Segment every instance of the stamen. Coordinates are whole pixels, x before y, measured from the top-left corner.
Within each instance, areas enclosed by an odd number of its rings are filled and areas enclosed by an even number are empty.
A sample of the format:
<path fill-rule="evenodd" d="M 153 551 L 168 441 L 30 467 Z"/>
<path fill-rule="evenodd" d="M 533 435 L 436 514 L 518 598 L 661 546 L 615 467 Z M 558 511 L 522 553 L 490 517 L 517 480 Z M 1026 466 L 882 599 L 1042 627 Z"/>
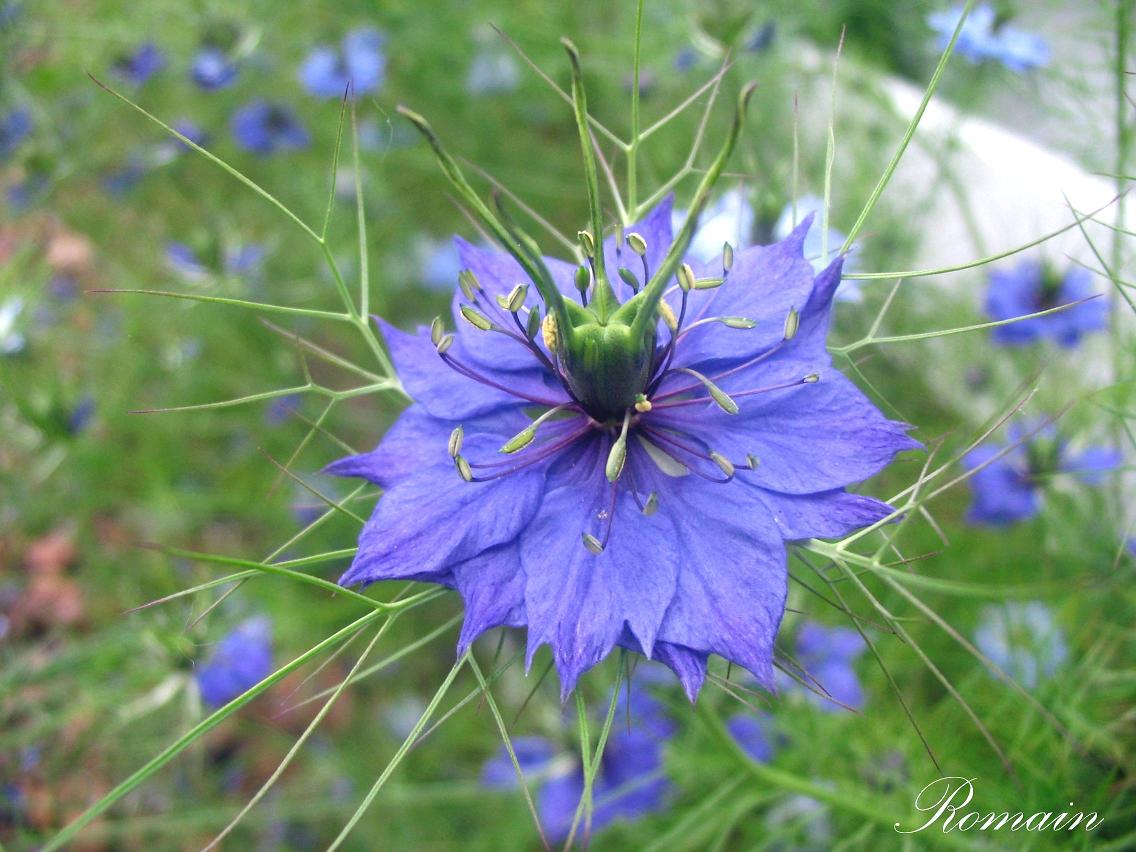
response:
<path fill-rule="evenodd" d="M 554 455 L 570 445 L 591 430 L 592 426 L 588 423 L 578 428 L 573 432 L 557 440 L 550 440 L 524 455 L 520 461 L 504 461 L 470 464 L 469 467 L 478 470 L 497 470 L 492 475 L 474 477 L 472 481 L 479 482 L 490 481 L 506 477 L 540 462 Z"/>
<path fill-rule="evenodd" d="M 732 481 L 734 474 L 734 465 L 715 451 L 705 452 L 682 442 L 659 430 L 644 428 L 644 432 L 650 435 L 653 440 L 667 444 L 700 460 L 711 462 L 726 474 L 726 479 L 720 479 L 709 475 L 692 466 L 683 465 L 689 471 L 706 480 L 722 484 Z"/>
<path fill-rule="evenodd" d="M 635 254 L 641 257 L 646 255 L 648 248 L 645 238 L 637 232 L 629 232 L 626 236 L 626 241 L 628 245 Z"/>
<path fill-rule="evenodd" d="M 523 283 L 519 283 L 505 296 L 498 296 L 497 301 L 501 308 L 512 314 L 516 314 L 524 305 L 528 292 L 528 285 Z"/>
<path fill-rule="evenodd" d="M 633 293 L 637 294 L 641 285 L 634 273 L 626 267 L 620 266 L 617 271 L 621 280 L 632 289 Z"/>
<path fill-rule="evenodd" d="M 558 323 L 555 314 L 548 313 L 545 317 L 541 326 L 543 342 L 551 354 L 556 355 L 559 347 L 559 342 Z"/>
<path fill-rule="evenodd" d="M 799 328 L 799 314 L 795 308 L 790 308 L 785 320 L 783 335 L 783 340 L 788 341 L 794 338 Z"/>
<path fill-rule="evenodd" d="M 436 351 L 440 356 L 444 356 L 453 345 L 455 338 L 454 334 L 450 333 L 443 336 L 436 344 Z"/>
<path fill-rule="evenodd" d="M 621 431 L 618 437 L 614 440 L 609 453 L 605 469 L 605 475 L 609 482 L 614 483 L 618 480 L 624 468 L 627 455 L 627 446 L 626 442 L 631 416 L 631 411 L 629 408 L 625 413 Z"/>
<path fill-rule="evenodd" d="M 641 413 L 646 413 L 652 411 L 652 404 L 645 394 L 640 393 L 636 395 L 636 400 L 634 406 L 635 410 Z"/>
<path fill-rule="evenodd" d="M 467 300 L 471 301 L 476 301 L 478 294 L 484 291 L 479 281 L 474 273 L 468 269 L 464 269 L 459 272 L 459 286 Z"/>
<path fill-rule="evenodd" d="M 588 533 L 582 533 L 582 540 L 584 545 L 592 554 L 597 555 L 603 554 L 604 546 L 596 537 Z"/>
<path fill-rule="evenodd" d="M 484 331 L 488 331 L 495 328 L 494 324 L 489 318 L 473 307 L 466 305 L 460 305 L 460 311 L 463 318 L 477 329 Z"/>
<path fill-rule="evenodd" d="M 502 391 L 518 398 L 541 405 L 554 406 L 561 404 L 558 400 L 552 400 L 531 396 L 493 381 L 447 355 L 443 349 L 448 350 L 453 342 L 453 334 L 444 337 L 438 348 L 439 354 L 444 362 L 458 373 L 485 385 Z"/>
<path fill-rule="evenodd" d="M 468 462 L 462 455 L 456 455 L 454 458 L 455 467 L 460 477 L 467 483 L 473 481 L 473 475 Z"/>
<path fill-rule="evenodd" d="M 679 268 L 677 276 L 679 284 L 684 293 L 689 291 L 695 287 L 696 279 L 692 268 L 689 264 L 684 262 Z"/>
<path fill-rule="evenodd" d="M 723 274 L 723 278 L 727 277 L 732 267 L 734 260 L 734 250 L 732 245 L 727 240 L 723 246 L 723 258 L 722 262 Z"/>
<path fill-rule="evenodd" d="M 681 372 L 695 377 L 707 391 L 715 403 L 728 414 L 735 415 L 739 413 L 739 408 L 735 401 L 712 381 L 701 373 L 688 368 L 680 368 L 675 372 Z"/>
<path fill-rule="evenodd" d="M 431 342 L 437 347 L 441 341 L 444 334 L 444 325 L 441 317 L 435 317 L 431 323 L 431 331 L 430 329 Z"/>
<path fill-rule="evenodd" d="M 589 230 L 584 229 L 577 232 L 577 237 L 582 249 L 584 256 L 588 258 L 594 258 L 596 249 L 595 239 Z"/>
<path fill-rule="evenodd" d="M 819 381 L 819 375 L 814 373 L 795 381 L 734 392 L 731 395 L 732 400 L 794 387 L 804 384 L 813 384 Z M 653 407 L 657 410 L 670 409 L 692 405 L 703 404 L 709 400 L 704 397 L 682 400 L 673 402 L 655 403 Z M 674 394 L 666 394 L 667 398 Z"/>
<path fill-rule="evenodd" d="M 659 500 L 657 492 L 651 492 L 648 496 L 646 503 L 641 510 L 645 516 L 651 516 L 657 511 Z"/>
<path fill-rule="evenodd" d="M 462 446 L 464 435 L 464 429 L 460 424 L 452 432 L 448 442 L 448 450 L 450 457 L 456 459 L 460 452 Z"/>
<path fill-rule="evenodd" d="M 566 403 L 553 408 L 539 416 L 528 426 L 503 445 L 498 452 L 505 454 L 513 454 L 525 448 L 534 440 L 538 428 L 549 419 L 561 411 L 576 407 Z"/>
<path fill-rule="evenodd" d="M 589 266 L 580 265 L 576 270 L 574 278 L 575 287 L 580 294 L 581 302 L 583 306 L 587 307 L 587 292 L 591 284 L 592 277 L 592 273 Z"/>

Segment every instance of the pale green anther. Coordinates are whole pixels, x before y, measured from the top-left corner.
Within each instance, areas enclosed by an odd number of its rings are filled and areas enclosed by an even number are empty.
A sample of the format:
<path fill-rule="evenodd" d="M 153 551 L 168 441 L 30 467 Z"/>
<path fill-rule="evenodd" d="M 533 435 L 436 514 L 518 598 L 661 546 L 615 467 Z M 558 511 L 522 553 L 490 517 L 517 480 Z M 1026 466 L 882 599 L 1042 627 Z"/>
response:
<path fill-rule="evenodd" d="M 805 376 L 802 380 L 803 383 L 816 383 L 820 380 L 819 374 L 813 373 Z"/>
<path fill-rule="evenodd" d="M 536 433 L 536 427 L 535 424 L 524 429 L 508 441 L 499 449 L 498 453 L 509 454 L 516 453 L 531 444 L 535 437 Z"/>
<path fill-rule="evenodd" d="M 646 241 L 643 236 L 636 232 L 631 232 L 626 235 L 626 241 L 628 245 L 634 253 L 640 256 L 645 256 L 648 247 Z"/>
<path fill-rule="evenodd" d="M 466 482 L 472 482 L 473 478 L 472 471 L 468 462 L 463 456 L 457 455 L 454 459 L 455 467 L 460 477 Z"/>
<path fill-rule="evenodd" d="M 473 301 L 482 290 L 480 283 L 475 274 L 470 269 L 464 269 L 459 274 L 459 285 L 464 295 L 468 300 Z"/>
<path fill-rule="evenodd" d="M 735 401 L 704 375 L 694 370 L 686 368 L 680 368 L 680 372 L 690 375 L 702 383 L 713 400 L 722 410 L 731 415 L 737 415 L 740 409 Z"/>
<path fill-rule="evenodd" d="M 439 344 L 444 334 L 444 325 L 442 319 L 439 317 L 435 317 L 432 322 L 430 331 L 431 341 L 436 347 Z"/>
<path fill-rule="evenodd" d="M 463 305 L 459 308 L 464 319 L 476 328 L 483 331 L 487 331 L 493 328 L 493 323 L 488 318 L 471 306 Z"/>
<path fill-rule="evenodd" d="M 605 473 L 609 482 L 616 483 L 622 472 L 626 461 L 627 451 L 627 437 L 632 414 L 629 408 L 624 414 L 622 428 L 620 434 L 613 443 L 606 464 Z"/>
<path fill-rule="evenodd" d="M 647 413 L 651 411 L 653 407 L 651 402 L 644 393 L 637 393 L 634 405 L 635 410 L 640 413 Z"/>
<path fill-rule="evenodd" d="M 747 464 L 750 470 L 756 470 L 760 463 L 760 459 L 756 455 L 750 454 L 746 454 L 746 460 Z"/>
<path fill-rule="evenodd" d="M 598 538 L 585 532 L 582 536 L 582 540 L 585 547 L 594 555 L 600 555 L 605 548 Z"/>
<path fill-rule="evenodd" d="M 656 492 L 651 492 L 648 497 L 642 510 L 642 513 L 647 516 L 653 515 L 657 510 L 659 502 L 658 493 Z"/>
<path fill-rule="evenodd" d="M 723 273 L 725 274 L 729 272 L 732 268 L 734 260 L 734 248 L 728 241 L 723 244 Z"/>
<path fill-rule="evenodd" d="M 624 227 L 622 223 L 617 221 L 615 227 L 615 243 L 617 250 L 621 248 L 624 242 Z"/>
<path fill-rule="evenodd" d="M 794 338 L 799 328 L 799 314 L 795 308 L 790 308 L 785 320 L 783 335 L 783 339 L 787 341 Z"/>
<path fill-rule="evenodd" d="M 534 307 L 529 310 L 526 326 L 526 334 L 529 339 L 534 339 L 537 334 L 540 330 L 541 324 L 541 319 L 539 309 Z"/>
<path fill-rule="evenodd" d="M 722 285 L 726 279 L 723 278 L 704 278 L 700 279 L 696 279 L 693 285 L 694 289 L 704 290 L 709 289 L 714 289 Z"/>
<path fill-rule="evenodd" d="M 716 452 L 710 451 L 710 457 L 726 476 L 732 478 L 735 474 L 735 467 L 727 458 Z"/>
<path fill-rule="evenodd" d="M 638 279 L 632 271 L 626 267 L 618 267 L 618 274 L 621 280 L 630 287 L 637 293 L 641 285 Z"/>
<path fill-rule="evenodd" d="M 443 336 L 436 346 L 436 350 L 439 355 L 443 355 L 452 347 L 455 337 L 452 333 Z"/>
<path fill-rule="evenodd" d="M 750 329 L 755 328 L 757 324 L 754 320 L 743 317 L 723 317 L 718 320 L 729 328 L 740 329 Z"/>
<path fill-rule="evenodd" d="M 527 297 L 528 289 L 528 285 L 524 283 L 518 283 L 510 292 L 506 298 L 505 309 L 512 313 L 518 312 L 523 306 Z"/>
<path fill-rule="evenodd" d="M 605 472 L 607 478 L 609 482 L 616 482 L 619 478 L 623 470 L 626 461 L 627 451 L 626 441 L 622 437 L 614 442 L 612 446 L 606 463 Z"/>
<path fill-rule="evenodd" d="M 577 290 L 582 294 L 587 291 L 591 283 L 591 273 L 587 266 L 582 265 L 576 268 L 574 276 L 574 283 Z"/>
<path fill-rule="evenodd" d="M 595 256 L 596 249 L 595 240 L 590 231 L 586 230 L 581 230 L 577 232 L 577 237 L 585 256 L 591 258 Z"/>
<path fill-rule="evenodd" d="M 460 424 L 452 432 L 448 444 L 448 450 L 450 457 L 456 459 L 460 453 L 464 436 L 464 429 Z"/>
<path fill-rule="evenodd" d="M 696 286 L 696 279 L 693 271 L 691 267 L 688 263 L 684 263 L 679 267 L 678 274 L 678 281 L 681 288 L 684 292 L 688 292 Z"/>

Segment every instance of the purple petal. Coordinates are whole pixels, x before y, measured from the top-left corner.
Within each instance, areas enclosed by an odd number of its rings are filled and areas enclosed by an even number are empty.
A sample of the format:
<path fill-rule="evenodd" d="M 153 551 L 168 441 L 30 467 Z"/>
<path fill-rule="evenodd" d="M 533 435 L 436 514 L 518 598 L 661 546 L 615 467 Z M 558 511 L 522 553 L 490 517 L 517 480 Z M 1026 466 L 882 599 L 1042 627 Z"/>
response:
<path fill-rule="evenodd" d="M 757 489 L 761 500 L 766 506 L 786 541 L 797 541 L 812 538 L 841 538 L 856 530 L 869 526 L 892 513 L 892 507 L 874 498 L 838 490 L 811 494 L 791 495 Z"/>
<path fill-rule="evenodd" d="M 514 541 L 488 550 L 455 566 L 452 571 L 455 584 L 465 603 L 466 612 L 457 650 L 459 658 L 481 634 L 496 627 L 523 627 L 528 623 L 524 605 L 525 577 L 520 557 L 519 547 Z"/>

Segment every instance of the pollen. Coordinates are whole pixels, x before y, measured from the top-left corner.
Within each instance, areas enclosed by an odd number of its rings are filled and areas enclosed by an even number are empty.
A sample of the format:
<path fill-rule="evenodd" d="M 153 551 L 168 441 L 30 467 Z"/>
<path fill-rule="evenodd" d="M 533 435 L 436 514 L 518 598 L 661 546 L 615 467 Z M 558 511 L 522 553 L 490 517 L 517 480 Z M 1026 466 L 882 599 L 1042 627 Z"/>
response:
<path fill-rule="evenodd" d="M 545 316 L 541 326 L 543 341 L 548 350 L 552 353 L 557 352 L 559 339 L 558 325 L 554 314 L 550 313 Z"/>

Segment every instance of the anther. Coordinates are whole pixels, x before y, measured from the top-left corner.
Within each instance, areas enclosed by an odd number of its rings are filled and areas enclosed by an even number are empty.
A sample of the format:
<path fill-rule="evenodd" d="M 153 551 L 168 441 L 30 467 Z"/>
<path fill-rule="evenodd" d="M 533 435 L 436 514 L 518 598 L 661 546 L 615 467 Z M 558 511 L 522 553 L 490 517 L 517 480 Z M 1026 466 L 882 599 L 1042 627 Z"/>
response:
<path fill-rule="evenodd" d="M 444 336 L 444 325 L 441 317 L 435 317 L 432 322 L 430 332 L 431 341 L 436 348 Z"/>
<path fill-rule="evenodd" d="M 638 232 L 631 232 L 626 235 L 626 242 L 633 252 L 641 257 L 646 255 L 648 246 L 645 239 Z"/>
<path fill-rule="evenodd" d="M 646 516 L 651 516 L 657 511 L 659 500 L 657 492 L 651 492 L 648 497 L 641 513 Z"/>
<path fill-rule="evenodd" d="M 443 336 L 436 345 L 436 350 L 439 355 L 445 355 L 452 346 L 455 338 L 454 334 L 450 333 Z"/>
<path fill-rule="evenodd" d="M 577 237 L 585 256 L 591 258 L 595 256 L 596 247 L 594 238 L 590 231 L 586 230 L 581 230 L 577 232 Z"/>
<path fill-rule="evenodd" d="M 508 454 L 512 454 L 517 452 L 531 444 L 535 437 L 536 433 L 536 428 L 535 424 L 524 429 L 508 441 L 499 449 L 498 453 Z"/>
<path fill-rule="evenodd" d="M 734 250 L 732 245 L 727 240 L 723 246 L 722 264 L 723 272 L 723 277 L 727 276 L 731 269 L 734 261 Z"/>
<path fill-rule="evenodd" d="M 666 301 L 659 301 L 658 312 L 669 329 L 673 332 L 677 330 L 678 326 L 678 321 L 673 310 Z"/>
<path fill-rule="evenodd" d="M 582 265 L 576 268 L 574 279 L 574 285 L 583 298 L 584 297 L 591 283 L 591 273 L 588 266 Z"/>
<path fill-rule="evenodd" d="M 633 272 L 626 267 L 620 266 L 617 271 L 620 278 L 627 285 L 637 294 L 641 286 L 640 282 Z"/>
<path fill-rule="evenodd" d="M 688 292 L 695 287 L 696 279 L 692 267 L 687 263 L 683 263 L 680 267 L 677 275 L 679 284 L 683 292 Z"/>
<path fill-rule="evenodd" d="M 483 331 L 487 331 L 493 329 L 493 322 L 474 308 L 467 305 L 460 305 L 460 311 L 464 319 L 476 328 Z"/>
<path fill-rule="evenodd" d="M 652 410 L 652 404 L 645 394 L 640 393 L 636 395 L 636 400 L 634 404 L 634 409 L 640 413 L 646 413 Z"/>
<path fill-rule="evenodd" d="M 472 301 L 476 300 L 477 296 L 483 289 L 475 274 L 470 269 L 464 269 L 459 274 L 459 285 L 463 293 L 468 300 Z"/>
<path fill-rule="evenodd" d="M 454 458 L 455 467 L 460 477 L 466 482 L 472 482 L 473 476 L 469 463 L 462 455 L 456 455 Z"/>
<path fill-rule="evenodd" d="M 604 547 L 600 540 L 593 535 L 586 533 L 582 534 L 582 540 L 585 547 L 594 555 L 599 555 L 603 552 Z"/>
<path fill-rule="evenodd" d="M 455 459 L 459 456 L 463 441 L 464 435 L 464 429 L 460 424 L 451 433 L 448 443 L 448 451 L 451 458 Z"/>
<path fill-rule="evenodd" d="M 528 285 L 524 283 L 519 283 L 505 296 L 497 296 L 497 302 L 501 307 L 511 313 L 516 313 L 523 307 L 528 293 Z"/>
<path fill-rule="evenodd" d="M 738 329 L 750 329 L 755 328 L 757 324 L 754 320 L 743 317 L 722 317 L 717 319 L 729 328 Z"/>
<path fill-rule="evenodd" d="M 695 280 L 693 285 L 694 289 L 704 290 L 709 289 L 714 289 L 720 286 L 725 282 L 725 277 L 721 278 L 704 278 Z"/>
<path fill-rule="evenodd" d="M 539 309 L 534 307 L 529 311 L 526 323 L 526 334 L 529 340 L 533 340 L 538 332 L 540 331 L 541 321 Z"/>
<path fill-rule="evenodd" d="M 680 368 L 680 371 L 692 376 L 701 382 L 715 403 L 728 414 L 735 415 L 739 413 L 739 407 L 735 401 L 708 378 L 699 372 L 686 368 Z"/>
<path fill-rule="evenodd" d="M 543 341 L 549 352 L 555 354 L 558 349 L 559 338 L 557 321 L 555 315 L 550 313 L 545 316 L 541 326 Z"/>
<path fill-rule="evenodd" d="M 605 474 L 609 482 L 614 483 L 618 480 L 623 471 L 627 455 L 627 437 L 631 416 L 630 409 L 625 412 L 621 432 L 613 443 L 606 463 Z"/>
<path fill-rule="evenodd" d="M 787 341 L 794 338 L 799 328 L 799 314 L 795 308 L 790 308 L 785 320 L 783 334 L 783 339 Z"/>
<path fill-rule="evenodd" d="M 731 461 L 715 451 L 711 451 L 709 455 L 711 459 L 722 471 L 727 477 L 732 478 L 735 474 L 735 468 Z"/>
<path fill-rule="evenodd" d="M 760 459 L 756 455 L 750 454 L 746 454 L 746 463 L 750 470 L 757 470 L 760 463 Z"/>
<path fill-rule="evenodd" d="M 805 376 L 802 380 L 803 383 L 815 383 L 819 382 L 820 378 L 819 374 L 813 373 Z"/>

